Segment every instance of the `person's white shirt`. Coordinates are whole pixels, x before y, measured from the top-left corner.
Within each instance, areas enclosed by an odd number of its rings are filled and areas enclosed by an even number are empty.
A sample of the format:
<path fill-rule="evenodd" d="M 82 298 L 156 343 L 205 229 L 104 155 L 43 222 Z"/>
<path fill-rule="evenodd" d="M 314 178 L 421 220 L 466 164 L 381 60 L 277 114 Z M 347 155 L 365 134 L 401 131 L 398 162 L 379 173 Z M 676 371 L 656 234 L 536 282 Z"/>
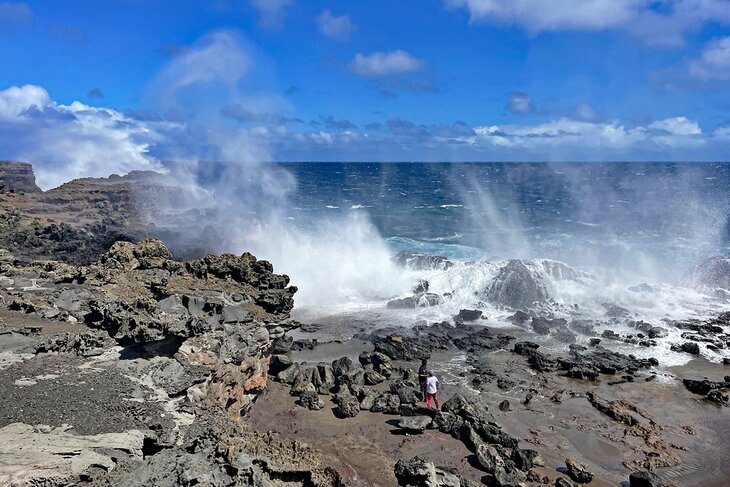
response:
<path fill-rule="evenodd" d="M 438 379 L 434 376 L 429 376 L 427 380 L 427 393 L 432 394 L 436 394 L 438 389 Z"/>

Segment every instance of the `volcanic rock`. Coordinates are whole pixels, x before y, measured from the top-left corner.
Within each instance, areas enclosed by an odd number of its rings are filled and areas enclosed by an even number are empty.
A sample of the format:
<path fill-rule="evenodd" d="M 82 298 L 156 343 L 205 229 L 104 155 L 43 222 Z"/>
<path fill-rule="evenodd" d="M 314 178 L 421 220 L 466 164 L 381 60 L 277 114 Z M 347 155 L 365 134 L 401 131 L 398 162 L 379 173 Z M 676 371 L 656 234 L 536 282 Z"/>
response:
<path fill-rule="evenodd" d="M 432 255 L 409 251 L 400 251 L 393 257 L 393 261 L 397 264 L 414 270 L 430 270 L 435 269 L 444 270 L 450 268 L 454 264 L 445 258 L 440 256 Z"/>
<path fill-rule="evenodd" d="M 700 351 L 698 344 L 693 342 L 684 342 L 680 344 L 674 344 L 670 346 L 672 351 L 688 353 L 694 355 L 699 355 Z"/>
<path fill-rule="evenodd" d="M 0 193 L 7 193 L 11 192 L 20 193 L 38 193 L 42 191 L 36 184 L 35 177 L 32 166 L 27 163 L 18 162 L 0 161 Z"/>
<path fill-rule="evenodd" d="M 461 479 L 457 476 L 436 467 L 434 464 L 419 456 L 406 460 L 400 459 L 395 465 L 394 472 L 399 486 L 404 487 L 470 487 L 471 483 L 465 479 Z"/>
<path fill-rule="evenodd" d="M 298 401 L 300 405 L 308 409 L 313 410 L 319 410 L 323 408 L 324 404 L 321 400 L 316 392 L 309 391 L 305 391 L 300 394 Z"/>
<path fill-rule="evenodd" d="M 333 399 L 336 404 L 335 413 L 336 417 L 345 418 L 355 417 L 360 411 L 360 403 L 356 397 L 348 393 L 339 393 Z"/>
<path fill-rule="evenodd" d="M 589 483 L 593 478 L 593 474 L 589 472 L 586 468 L 573 459 L 567 459 L 565 463 L 566 463 L 567 471 L 568 476 L 575 481 L 579 483 Z"/>
<path fill-rule="evenodd" d="M 433 419 L 429 416 L 404 416 L 398 421 L 397 426 L 401 429 L 403 429 L 408 431 L 421 432 L 428 428 L 432 423 Z"/>
<path fill-rule="evenodd" d="M 374 402 L 370 410 L 373 412 L 380 412 L 388 414 L 398 414 L 400 411 L 400 407 L 401 405 L 399 396 L 396 394 L 388 393 L 384 393 L 377 397 Z"/>
<path fill-rule="evenodd" d="M 649 471 L 640 471 L 631 473 L 629 477 L 629 487 L 664 487 L 664 485 L 657 476 L 653 473 Z"/>
<path fill-rule="evenodd" d="M 462 322 L 468 322 L 475 321 L 481 318 L 483 314 L 481 310 L 461 309 L 455 319 Z"/>
<path fill-rule="evenodd" d="M 497 486 L 516 486 L 526 479 L 525 473 L 517 468 L 512 460 L 505 458 L 495 446 L 482 443 L 476 447 L 476 455 L 480 465 L 489 473 L 494 477 L 494 481 Z"/>
<path fill-rule="evenodd" d="M 387 303 L 387 307 L 391 309 L 413 309 L 423 307 L 427 307 L 439 305 L 443 303 L 443 299 L 440 295 L 432 293 L 423 292 L 410 296 L 392 300 Z"/>
<path fill-rule="evenodd" d="M 529 270 L 523 261 L 517 260 L 511 260 L 501 268 L 496 276 L 484 291 L 484 298 L 491 302 L 514 308 L 531 308 L 535 303 L 547 300 L 549 296 L 545 284 Z"/>
<path fill-rule="evenodd" d="M 397 334 L 391 334 L 386 337 L 374 337 L 375 350 L 384 354 L 394 360 L 400 360 L 411 361 L 424 359 L 428 359 L 430 356 L 431 349 L 423 345 L 419 340 L 414 337 Z"/>

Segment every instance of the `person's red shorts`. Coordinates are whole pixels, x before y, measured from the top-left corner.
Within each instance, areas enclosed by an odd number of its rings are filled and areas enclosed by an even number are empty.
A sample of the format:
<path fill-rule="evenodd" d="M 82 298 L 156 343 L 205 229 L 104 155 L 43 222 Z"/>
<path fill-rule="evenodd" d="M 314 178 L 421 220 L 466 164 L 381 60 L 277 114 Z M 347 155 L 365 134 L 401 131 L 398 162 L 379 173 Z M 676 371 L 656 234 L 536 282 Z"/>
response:
<path fill-rule="evenodd" d="M 431 400 L 433 399 L 435 403 L 436 408 L 439 409 L 439 404 L 437 396 L 437 393 L 432 394 L 428 392 L 427 397 L 427 407 L 430 408 Z"/>

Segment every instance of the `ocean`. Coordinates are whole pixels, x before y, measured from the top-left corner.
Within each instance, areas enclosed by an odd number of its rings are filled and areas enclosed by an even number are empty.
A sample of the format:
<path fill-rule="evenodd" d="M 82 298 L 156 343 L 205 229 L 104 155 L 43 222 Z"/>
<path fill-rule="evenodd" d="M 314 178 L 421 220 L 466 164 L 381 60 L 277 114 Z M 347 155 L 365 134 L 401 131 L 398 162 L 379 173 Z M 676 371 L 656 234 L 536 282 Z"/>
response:
<path fill-rule="evenodd" d="M 276 205 L 256 198 L 252 220 L 225 219 L 226 245 L 224 250 L 249 251 L 272 262 L 276 271 L 287 274 L 299 289 L 295 297 L 296 317 L 310 322 L 325 321 L 341 323 L 343 336 L 357 332 L 354 322 L 365 328 L 450 322 L 461 309 L 480 309 L 485 315 L 485 326 L 515 328 L 508 318 L 516 311 L 485 298 L 485 291 L 510 259 L 521 259 L 547 290 L 548 299 L 532 310 L 540 316 L 588 322 L 598 330 L 609 329 L 625 334 L 636 333 L 631 324 L 641 320 L 658 327 L 667 321 L 712 317 L 729 307 L 730 293 L 698 287 L 692 279 L 692 269 L 708 257 L 730 253 L 730 163 L 587 163 L 583 164 L 531 163 L 300 163 L 279 163 L 273 168 L 256 168 L 269 172 L 256 183 L 276 195 Z M 668 351 L 671 344 L 681 338 L 682 331 L 672 326 L 658 348 L 626 345 L 626 353 L 653 355 L 671 366 L 690 358 Z M 421 281 L 429 282 L 429 291 L 443 297 L 441 304 L 410 309 L 390 309 L 388 301 L 413 295 L 413 287 Z M 418 268 L 398 266 L 392 258 L 403 250 L 448 258 L 449 267 Z M 702 354 L 711 361 L 721 361 L 729 352 L 703 349 Z M 552 347 L 567 347 L 568 343 L 552 337 L 534 337 Z M 566 264 L 569 269 L 554 273 L 555 261 Z M 244 190 L 235 190 L 240 201 L 249 202 Z M 622 316 L 611 316 L 611 308 L 621 310 Z M 578 343 L 588 342 L 589 336 L 578 336 Z"/>
<path fill-rule="evenodd" d="M 730 163 L 643 163 L 577 164 L 493 163 L 449 164 L 417 163 L 313 163 L 282 164 L 297 178 L 298 187 L 293 195 L 289 217 L 309 223 L 349 212 L 364 212 L 395 250 L 410 249 L 458 258 L 500 257 L 505 258 L 537 257 L 552 258 L 576 265 L 622 265 L 633 268 L 646 258 L 666 272 L 669 265 L 679 275 L 703 256 L 730 250 Z"/>

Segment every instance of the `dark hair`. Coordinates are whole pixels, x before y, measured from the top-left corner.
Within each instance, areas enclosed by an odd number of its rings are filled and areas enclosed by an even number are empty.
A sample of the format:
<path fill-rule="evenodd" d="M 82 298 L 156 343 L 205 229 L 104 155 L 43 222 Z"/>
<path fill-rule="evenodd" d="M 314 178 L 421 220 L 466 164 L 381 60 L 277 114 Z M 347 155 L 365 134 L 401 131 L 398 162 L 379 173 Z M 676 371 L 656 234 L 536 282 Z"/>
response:
<path fill-rule="evenodd" d="M 422 359 L 422 364 L 425 365 L 427 364 L 427 359 Z"/>

